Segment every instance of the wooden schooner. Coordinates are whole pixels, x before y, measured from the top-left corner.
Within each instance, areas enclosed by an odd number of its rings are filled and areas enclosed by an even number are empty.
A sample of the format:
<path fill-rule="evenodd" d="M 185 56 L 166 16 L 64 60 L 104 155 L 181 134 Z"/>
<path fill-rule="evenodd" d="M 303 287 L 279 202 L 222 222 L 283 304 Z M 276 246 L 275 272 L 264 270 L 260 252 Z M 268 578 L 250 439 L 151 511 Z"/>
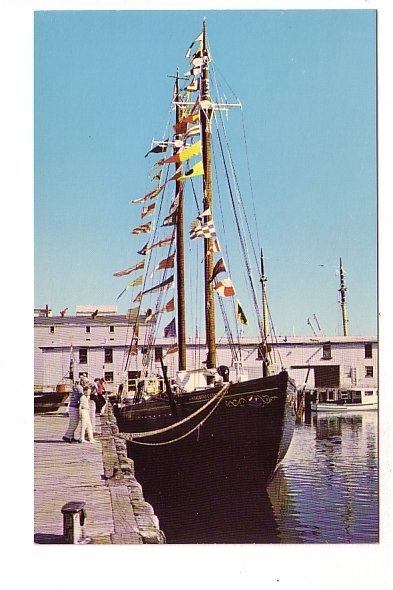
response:
<path fill-rule="evenodd" d="M 188 49 L 189 67 L 184 88 L 180 88 L 183 77 L 176 75 L 171 109 L 176 115 L 172 137 L 154 142 L 149 154 L 160 154 L 161 159 L 152 167 L 153 179 L 158 179 L 159 185 L 141 198 L 131 202 L 143 205 L 141 217 L 154 216 L 152 221 L 144 222 L 131 232 L 136 235 L 150 234 L 147 244 L 138 250 L 141 260 L 130 268 L 113 274 L 123 277 L 137 270 L 144 270 L 126 289 L 140 285 L 142 289 L 133 300 L 137 305 L 130 313 L 133 332 L 125 367 L 128 377 L 114 409 L 120 431 L 129 441 L 129 454 L 134 459 L 137 476 L 143 484 L 143 471 L 174 470 L 186 478 L 191 471 L 202 473 L 222 472 L 223 477 L 252 475 L 262 483 L 267 483 L 284 457 L 292 439 L 295 421 L 294 403 L 296 387 L 282 366 L 275 375 L 270 357 L 272 348 L 268 343 L 266 280 L 261 254 L 259 279 L 262 285 L 262 298 L 258 297 L 253 283 L 251 289 L 260 334 L 261 376 L 250 379 L 241 370 L 241 356 L 229 334 L 230 327 L 225 304 L 230 304 L 240 325 L 247 323 L 243 309 L 235 298 L 235 289 L 230 277 L 219 280 L 217 274 L 227 271 L 213 218 L 213 172 L 217 165 L 212 156 L 213 129 L 223 112 L 236 105 L 211 98 L 209 72 L 212 61 L 207 42 L 206 24 L 204 20 L 202 32 Z M 191 199 L 197 202 L 198 215 L 190 226 L 190 245 L 204 245 L 199 255 L 204 267 L 204 322 L 206 358 L 191 368 L 190 340 L 186 339 L 186 302 L 194 302 L 193 296 L 185 294 L 188 286 L 186 270 L 198 275 L 198 265 L 193 266 L 186 248 L 185 214 L 189 212 Z M 216 344 L 216 297 L 219 302 L 227 335 L 233 346 L 233 362 L 231 367 L 219 362 Z M 173 340 L 159 358 L 153 358 L 160 321 L 165 312 L 177 312 L 164 331 L 164 336 Z M 154 266 L 153 253 L 165 245 L 169 248 L 166 257 Z M 174 186 L 174 193 L 168 214 L 163 218 L 165 198 Z M 149 288 L 148 283 L 158 270 L 164 272 L 161 282 Z M 177 353 L 177 371 L 170 375 L 167 362 Z M 249 254 L 244 235 L 235 254 Z M 239 199 L 236 188 L 228 192 L 230 200 L 236 207 Z M 173 227 L 172 235 L 161 238 L 157 231 Z M 168 290 L 176 284 L 176 298 L 167 301 Z M 232 173 L 232 161 L 222 167 L 228 179 Z M 153 295 L 157 298 L 151 308 L 146 309 L 145 300 Z M 241 229 L 239 213 L 234 212 L 234 225 Z M 246 275 L 251 278 L 251 262 L 245 260 Z M 162 157 L 170 146 L 173 151 L 171 157 Z M 201 158 L 195 165 L 189 161 L 196 157 Z M 176 276 L 168 273 L 171 268 L 176 268 Z M 218 144 L 222 153 L 222 133 Z M 190 195 L 185 208 L 185 193 Z M 169 172 L 171 164 L 175 164 L 175 171 Z M 262 299 L 262 312 L 257 308 Z M 130 371 L 133 362 L 136 370 Z"/>

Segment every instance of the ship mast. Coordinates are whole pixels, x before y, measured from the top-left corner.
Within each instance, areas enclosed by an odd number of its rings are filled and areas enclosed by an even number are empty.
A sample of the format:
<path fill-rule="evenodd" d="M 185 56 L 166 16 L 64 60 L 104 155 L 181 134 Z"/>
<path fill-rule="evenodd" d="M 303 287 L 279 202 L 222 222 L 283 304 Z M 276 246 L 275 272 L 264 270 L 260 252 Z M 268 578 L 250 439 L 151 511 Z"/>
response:
<path fill-rule="evenodd" d="M 340 287 L 339 291 L 341 300 L 340 302 L 342 311 L 343 333 L 344 336 L 348 336 L 348 320 L 347 316 L 346 297 L 346 292 L 344 272 L 343 270 L 341 257 L 340 259 Z"/>
<path fill-rule="evenodd" d="M 176 196 L 178 200 L 176 227 L 176 253 L 177 275 L 177 305 L 178 313 L 177 317 L 178 321 L 178 345 L 179 349 L 178 356 L 178 363 L 180 371 L 186 370 L 186 333 L 185 310 L 185 287 L 184 264 L 184 210 L 183 206 L 184 194 L 184 182 L 176 179 Z M 175 85 L 176 115 L 176 124 L 181 120 L 183 112 L 182 108 L 179 103 L 180 99 L 179 88 L 179 78 L 177 73 Z M 175 148 L 173 153 L 176 153 L 181 148 Z"/>
<path fill-rule="evenodd" d="M 203 203 L 203 211 L 209 209 L 212 215 L 212 178 L 211 155 L 212 145 L 211 124 L 211 120 L 213 112 L 213 105 L 210 98 L 209 79 L 209 56 L 207 44 L 206 22 L 204 18 L 203 24 L 202 45 L 202 57 L 203 61 L 201 71 L 200 86 L 200 111 L 201 133 L 204 172 Z M 212 249 L 212 238 L 204 239 L 205 292 L 205 315 L 206 343 L 208 350 L 206 365 L 208 369 L 215 367 L 217 362 L 216 355 L 215 328 L 215 308 L 213 282 L 210 280 L 212 276 L 214 263 Z M 207 216 L 202 222 L 207 222 Z"/>
<path fill-rule="evenodd" d="M 265 274 L 264 263 L 264 258 L 262 248 L 261 249 L 261 255 L 260 259 L 261 269 L 261 279 L 260 279 L 262 290 L 262 313 L 263 347 L 263 376 L 269 376 L 269 371 L 267 355 L 268 321 L 267 295 L 266 286 L 267 278 Z"/>

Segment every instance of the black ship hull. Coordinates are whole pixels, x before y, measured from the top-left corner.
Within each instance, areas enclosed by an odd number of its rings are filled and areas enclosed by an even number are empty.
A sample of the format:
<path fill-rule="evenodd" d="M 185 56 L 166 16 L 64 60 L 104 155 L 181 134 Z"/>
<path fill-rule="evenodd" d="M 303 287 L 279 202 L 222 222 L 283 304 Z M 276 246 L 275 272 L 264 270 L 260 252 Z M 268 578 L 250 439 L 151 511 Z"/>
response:
<path fill-rule="evenodd" d="M 253 480 L 265 485 L 269 482 L 288 449 L 292 438 L 295 421 L 294 401 L 295 397 L 295 385 L 284 371 L 277 375 L 231 384 L 219 398 L 221 386 L 181 395 L 176 401 L 176 410 L 172 409 L 167 401 L 160 399 L 114 409 L 120 431 L 135 435 L 128 445 L 130 458 L 134 459 L 136 476 L 143 486 L 144 474 L 156 474 L 158 481 L 169 473 L 183 481 L 191 481 L 193 477 L 238 478 Z M 146 433 L 154 430 L 156 435 L 140 437 L 138 433 Z M 184 422 L 174 428 L 170 426 L 180 422 Z"/>

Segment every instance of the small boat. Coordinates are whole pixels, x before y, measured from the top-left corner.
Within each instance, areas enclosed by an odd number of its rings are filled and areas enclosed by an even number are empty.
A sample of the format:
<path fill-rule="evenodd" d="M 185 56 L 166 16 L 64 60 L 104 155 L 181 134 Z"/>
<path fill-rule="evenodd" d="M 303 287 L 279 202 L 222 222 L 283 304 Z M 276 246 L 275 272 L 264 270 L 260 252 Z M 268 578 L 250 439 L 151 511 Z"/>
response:
<path fill-rule="evenodd" d="M 375 388 L 356 388 L 350 389 L 334 388 L 332 389 L 317 389 L 312 392 L 312 399 L 311 408 L 312 412 L 342 412 L 369 411 L 378 409 L 378 390 Z"/>
<path fill-rule="evenodd" d="M 125 366 L 126 379 L 114 411 L 120 431 L 129 442 L 130 453 L 139 477 L 143 471 L 171 470 L 188 478 L 192 469 L 201 474 L 221 471 L 225 479 L 234 474 L 255 477 L 262 484 L 269 482 L 289 448 L 295 425 L 295 384 L 279 361 L 274 367 L 269 323 L 262 249 L 260 259 L 246 241 L 252 237 L 248 224 L 244 232 L 244 210 L 227 139 L 223 113 L 241 103 L 229 103 L 222 93 L 214 101 L 210 94 L 209 76 L 212 60 L 204 20 L 202 32 L 191 45 L 187 53 L 189 71 L 181 77 L 176 74 L 171 110 L 175 117 L 170 136 L 165 140 L 154 141 L 148 154 L 161 154 L 151 169 L 150 178 L 159 183 L 144 196 L 130 202 L 142 205 L 141 218 L 143 223 L 131 231 L 135 235 L 149 236 L 148 242 L 135 248 L 141 258 L 128 269 L 113 274 L 118 278 L 139 270 L 144 272 L 125 287 L 119 297 L 130 288 L 140 286 L 141 290 L 132 301 L 137 305 L 129 311 L 133 329 Z M 239 333 L 248 323 L 245 312 L 237 299 L 234 283 L 229 275 L 230 253 L 239 269 L 245 269 L 256 326 L 260 335 L 260 376 L 250 379 L 242 368 Z M 221 311 L 223 329 L 231 340 L 233 362 L 230 367 L 220 364 L 217 342 L 215 310 L 218 301 Z M 191 325 L 194 315 L 200 326 L 195 325 L 196 343 L 204 331 L 206 358 L 190 358 L 190 339 L 186 340 L 186 321 Z M 173 316 L 163 330 L 164 345 L 158 345 L 160 322 L 167 312 Z M 191 222 L 186 249 L 185 219 L 194 206 L 196 210 Z M 219 195 L 218 215 L 213 218 L 213 186 Z M 219 166 L 224 180 L 218 187 L 213 181 L 213 174 Z M 214 131 L 219 136 L 215 145 L 220 161 L 212 156 Z M 163 247 L 168 248 L 165 257 L 157 261 L 157 251 Z M 176 285 L 176 296 L 169 299 L 168 291 Z M 229 216 L 228 229 L 224 229 L 224 212 Z M 258 297 L 255 286 L 262 284 L 262 296 Z M 169 147 L 173 149 L 171 157 L 162 157 Z M 222 228 L 226 245 L 225 249 L 218 228 Z M 229 204 L 221 204 L 221 190 Z M 158 284 L 154 277 L 163 272 Z M 253 279 L 252 264 L 258 275 Z M 172 163 L 176 168 L 169 172 Z"/>
<path fill-rule="evenodd" d="M 40 391 L 34 391 L 34 413 L 41 413 L 56 412 L 68 399 L 70 390 L 65 387 L 59 387 L 54 391 L 50 391 L 46 392 Z"/>
<path fill-rule="evenodd" d="M 378 410 L 378 389 L 374 387 L 362 387 L 354 386 L 346 387 L 343 386 L 339 387 L 324 388 L 318 387 L 311 391 L 311 412 L 341 412 L 352 413 L 358 411 Z M 343 268 L 342 259 L 340 258 L 339 272 L 340 282 L 340 288 L 339 288 L 342 317 L 343 335 L 348 337 L 348 322 L 346 302 L 346 294 L 345 273 Z"/>

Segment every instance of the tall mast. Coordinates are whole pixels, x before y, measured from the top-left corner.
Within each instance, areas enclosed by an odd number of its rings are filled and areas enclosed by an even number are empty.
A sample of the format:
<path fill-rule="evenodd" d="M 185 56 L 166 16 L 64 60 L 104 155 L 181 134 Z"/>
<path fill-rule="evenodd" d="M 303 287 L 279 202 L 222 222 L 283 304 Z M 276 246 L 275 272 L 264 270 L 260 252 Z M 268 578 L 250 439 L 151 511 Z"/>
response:
<path fill-rule="evenodd" d="M 260 278 L 262 289 L 262 318 L 263 340 L 263 376 L 268 376 L 269 372 L 267 355 L 268 349 L 267 351 L 268 326 L 267 294 L 266 287 L 267 278 L 265 274 L 264 263 L 264 258 L 262 248 L 261 249 L 261 256 L 260 260 L 261 268 L 261 280 Z"/>
<path fill-rule="evenodd" d="M 179 352 L 178 363 L 180 371 L 186 370 L 186 336 L 185 313 L 185 290 L 184 267 L 184 210 L 183 206 L 184 190 L 184 182 L 176 179 L 176 195 L 179 199 L 177 211 L 176 230 L 176 251 L 177 273 L 177 288 L 178 330 L 178 342 Z M 175 97 L 176 103 L 180 101 L 178 72 L 175 84 Z M 182 107 L 178 104 L 176 104 L 176 124 L 182 117 Z M 175 148 L 174 150 L 175 154 L 181 148 Z"/>
<path fill-rule="evenodd" d="M 346 292 L 344 272 L 343 270 L 341 257 L 340 259 L 340 287 L 339 291 L 341 300 L 340 302 L 342 311 L 343 333 L 344 336 L 348 336 L 348 320 L 347 316 L 346 297 Z"/>
<path fill-rule="evenodd" d="M 202 57 L 203 61 L 201 71 L 200 104 L 201 102 L 200 114 L 204 175 L 204 191 L 203 206 L 204 210 L 208 209 L 212 212 L 212 178 L 211 155 L 212 138 L 211 133 L 211 120 L 213 112 L 213 106 L 211 102 L 209 86 L 209 56 L 207 44 L 206 22 L 204 18 L 203 24 L 202 47 Z M 205 290 L 205 315 L 206 343 L 208 350 L 208 354 L 206 364 L 207 368 L 212 368 L 216 366 L 215 317 L 215 308 L 213 284 L 210 280 L 212 276 L 214 263 L 212 249 L 212 240 L 209 238 L 204 240 Z M 204 222 L 208 221 L 206 216 Z"/>

